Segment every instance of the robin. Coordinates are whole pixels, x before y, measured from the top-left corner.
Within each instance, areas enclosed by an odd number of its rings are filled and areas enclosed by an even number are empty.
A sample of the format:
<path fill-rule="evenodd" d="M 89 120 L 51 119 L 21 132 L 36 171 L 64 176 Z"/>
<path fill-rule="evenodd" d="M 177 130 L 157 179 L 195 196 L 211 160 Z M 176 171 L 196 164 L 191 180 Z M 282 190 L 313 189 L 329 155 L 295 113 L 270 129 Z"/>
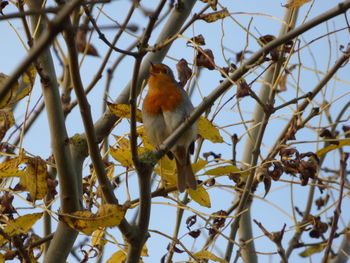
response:
<path fill-rule="evenodd" d="M 145 132 L 151 144 L 157 147 L 190 115 L 194 108 L 186 92 L 179 86 L 174 77 L 172 70 L 167 66 L 163 64 L 151 64 L 150 69 L 150 76 L 148 80 L 148 85 L 149 89 L 143 103 L 142 114 Z M 188 187 L 195 190 L 197 187 L 197 181 L 193 172 L 190 160 L 190 152 L 193 153 L 194 147 L 194 141 L 197 135 L 197 122 L 190 126 L 171 149 L 171 154 L 168 154 L 169 157 L 175 157 L 176 165 L 178 191 L 182 192 Z"/>

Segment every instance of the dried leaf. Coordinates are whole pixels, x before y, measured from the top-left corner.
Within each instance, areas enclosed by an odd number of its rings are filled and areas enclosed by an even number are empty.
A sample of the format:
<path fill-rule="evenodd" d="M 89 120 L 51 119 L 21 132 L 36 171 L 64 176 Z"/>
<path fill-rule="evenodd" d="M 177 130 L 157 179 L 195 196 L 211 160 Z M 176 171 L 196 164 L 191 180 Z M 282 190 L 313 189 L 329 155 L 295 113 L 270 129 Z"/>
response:
<path fill-rule="evenodd" d="M 217 5 L 218 1 L 216 0 L 200 0 L 201 2 L 206 3 L 210 3 L 212 9 L 215 11 L 217 10 Z"/>
<path fill-rule="evenodd" d="M 225 77 L 229 75 L 229 74 L 234 72 L 237 68 L 238 67 L 234 64 L 232 63 L 228 66 L 230 67 L 223 67 L 222 70 L 224 72 L 221 72 L 221 75 L 223 78 L 227 78 Z"/>
<path fill-rule="evenodd" d="M 39 156 L 34 158 L 28 158 L 26 162 L 27 164 L 26 175 L 22 176 L 20 180 L 20 186 L 24 189 L 29 192 L 30 196 L 30 201 L 33 201 L 43 199 L 46 195 L 48 191 L 48 183 L 47 178 L 48 180 L 47 168 L 46 164 Z"/>
<path fill-rule="evenodd" d="M 186 43 L 187 45 L 193 43 L 196 45 L 201 46 L 199 45 L 203 45 L 207 44 L 205 42 L 204 36 L 201 34 L 196 36 L 192 38 L 191 37 L 191 41 L 189 41 Z"/>
<path fill-rule="evenodd" d="M 127 104 L 114 104 L 107 102 L 106 102 L 111 112 L 120 118 L 126 118 L 130 119 L 130 106 Z M 136 121 L 141 123 L 142 121 L 142 114 L 140 110 L 138 108 L 136 111 Z"/>
<path fill-rule="evenodd" d="M 193 216 L 189 216 L 186 220 L 186 225 L 189 230 L 190 228 L 190 227 L 194 225 L 197 221 L 197 216 L 195 215 L 191 215 Z"/>
<path fill-rule="evenodd" d="M 96 49 L 91 43 L 87 43 L 86 38 L 86 30 L 82 29 L 81 29 L 77 32 L 76 43 L 78 52 L 83 53 L 87 52 L 85 53 L 88 55 L 95 56 L 99 57 L 98 51 Z"/>
<path fill-rule="evenodd" d="M 16 103 L 25 97 L 31 92 L 34 85 L 37 73 L 37 71 L 34 65 L 32 64 L 31 64 L 28 69 L 24 72 L 22 76 L 22 80 L 19 85 L 19 90 L 12 102 L 12 103 Z"/>
<path fill-rule="evenodd" d="M 0 100 L 0 109 L 4 108 L 12 103 L 12 101 L 16 96 L 19 86 L 18 81 L 16 81 L 16 82 L 9 90 L 2 99 L 1 97 Z M 5 75 L 7 74 L 0 73 L 0 86 L 4 84 L 9 76 Z"/>
<path fill-rule="evenodd" d="M 264 185 L 265 192 L 264 197 L 267 197 L 265 196 L 269 193 L 271 186 L 271 177 L 265 177 L 263 181 Z"/>
<path fill-rule="evenodd" d="M 4 15 L 3 14 L 3 9 L 9 4 L 8 1 L 1 1 L 0 4 L 0 14 Z"/>
<path fill-rule="evenodd" d="M 35 223 L 38 220 L 42 217 L 43 213 L 35 213 L 33 214 L 29 214 L 16 218 L 16 219 L 5 222 L 6 226 L 3 230 L 8 235 L 12 237 L 12 236 L 24 233 L 27 233 L 28 231 Z M 5 239 L 1 234 L 0 237 L 0 245 L 4 244 Z"/>
<path fill-rule="evenodd" d="M 220 134 L 219 129 L 212 124 L 209 120 L 203 117 L 200 117 L 198 123 L 198 133 L 201 137 L 210 141 L 214 143 L 221 143 L 224 141 L 221 135 Z"/>
<path fill-rule="evenodd" d="M 104 237 L 105 231 L 102 229 L 97 229 L 92 235 L 91 241 L 91 245 L 92 247 L 96 247 L 97 249 L 102 250 L 107 242 L 106 238 Z"/>
<path fill-rule="evenodd" d="M 223 263 L 227 263 L 227 261 L 222 259 L 218 257 L 214 254 L 213 253 L 206 250 L 201 250 L 203 251 L 200 251 L 194 254 L 194 257 L 198 258 L 196 259 L 211 260 L 217 262 Z"/>
<path fill-rule="evenodd" d="M 291 119 L 291 123 L 288 129 L 288 130 L 285 135 L 285 139 L 286 141 L 291 140 L 296 140 L 296 139 L 295 135 L 298 129 L 298 123 L 297 125 L 298 116 L 293 116 L 292 121 Z"/>
<path fill-rule="evenodd" d="M 252 54 L 253 52 L 249 50 L 243 50 L 237 53 L 236 54 L 236 62 L 242 62 L 244 60 L 245 56 L 245 54 Z"/>
<path fill-rule="evenodd" d="M 25 175 L 26 173 L 27 172 L 23 170 L 18 168 L 19 165 L 23 163 L 23 158 L 13 158 L 5 161 L 0 164 L 0 178 L 9 177 L 21 177 Z"/>
<path fill-rule="evenodd" d="M 15 208 L 13 207 L 12 203 L 14 199 L 14 196 L 11 194 L 7 192 L 5 192 L 3 196 L 0 197 L 0 214 L 8 214 L 10 215 L 16 212 Z"/>
<path fill-rule="evenodd" d="M 188 64 L 186 60 L 185 59 L 181 59 L 176 65 L 176 69 L 177 69 L 180 86 L 180 87 L 184 87 L 189 79 L 191 78 L 192 74 L 192 72 L 191 68 L 188 67 Z"/>
<path fill-rule="evenodd" d="M 203 153 L 203 158 L 204 156 L 205 160 L 208 160 L 209 157 L 213 157 L 214 159 L 217 163 L 219 160 L 215 160 L 216 159 L 221 159 L 222 154 L 220 152 L 219 154 L 215 153 L 212 151 L 208 152 Z"/>
<path fill-rule="evenodd" d="M 200 188 L 199 186 L 196 190 L 188 189 L 187 190 L 187 191 L 192 200 L 193 200 L 199 204 L 200 205 L 209 208 L 211 207 L 211 203 L 209 194 L 208 193 L 202 185 Z"/>
<path fill-rule="evenodd" d="M 198 230 L 191 231 L 188 233 L 191 237 L 195 239 L 199 237 L 201 233 L 201 230 L 200 229 L 196 229 Z"/>
<path fill-rule="evenodd" d="M 123 218 L 126 212 L 126 208 L 122 206 L 110 204 L 103 204 L 98 210 L 96 214 L 89 211 L 80 211 L 74 212 L 70 214 L 67 214 L 60 216 L 60 220 L 64 222 L 72 228 L 82 232 L 87 235 L 91 235 L 94 231 L 100 228 L 118 226 Z"/>
<path fill-rule="evenodd" d="M 290 2 L 285 5 L 283 5 L 283 7 L 290 8 L 296 8 L 300 7 L 306 3 L 312 1 L 310 0 L 291 0 Z"/>
<path fill-rule="evenodd" d="M 200 15 L 199 19 L 201 19 L 208 23 L 212 23 L 218 20 L 223 19 L 230 15 L 227 9 L 225 7 L 223 10 L 215 12 L 205 14 L 201 15 Z"/>
<path fill-rule="evenodd" d="M 259 37 L 259 43 L 262 47 L 263 46 L 276 39 L 276 37 L 272 35 L 265 35 L 261 37 Z"/>
<path fill-rule="evenodd" d="M 209 49 L 207 49 L 203 50 L 198 48 L 198 55 L 197 53 L 195 64 L 199 67 L 204 67 L 210 70 L 214 70 L 215 69 L 215 65 L 213 52 Z"/>
<path fill-rule="evenodd" d="M 11 109 L 7 108 L 3 108 L 5 109 L 0 109 L 0 142 L 2 141 L 5 136 L 7 131 L 15 124 L 15 120 Z"/>
<path fill-rule="evenodd" d="M 242 78 L 236 82 L 237 86 L 237 91 L 236 95 L 237 99 L 245 97 L 249 95 L 250 93 L 250 87 L 246 81 L 244 81 L 246 80 Z"/>

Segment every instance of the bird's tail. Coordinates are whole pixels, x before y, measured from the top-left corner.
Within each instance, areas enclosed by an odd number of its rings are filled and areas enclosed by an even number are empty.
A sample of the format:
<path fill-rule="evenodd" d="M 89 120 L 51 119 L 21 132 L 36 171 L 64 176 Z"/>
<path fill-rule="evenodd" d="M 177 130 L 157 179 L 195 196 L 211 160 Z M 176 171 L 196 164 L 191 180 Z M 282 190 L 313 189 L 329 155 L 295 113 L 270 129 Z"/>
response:
<path fill-rule="evenodd" d="M 197 181 L 196 179 L 191 165 L 189 153 L 188 152 L 186 153 L 187 157 L 181 156 L 179 159 L 178 156 L 175 156 L 177 173 L 177 184 L 179 192 L 184 192 L 187 187 L 192 188 L 190 189 L 196 190 L 198 186 Z"/>

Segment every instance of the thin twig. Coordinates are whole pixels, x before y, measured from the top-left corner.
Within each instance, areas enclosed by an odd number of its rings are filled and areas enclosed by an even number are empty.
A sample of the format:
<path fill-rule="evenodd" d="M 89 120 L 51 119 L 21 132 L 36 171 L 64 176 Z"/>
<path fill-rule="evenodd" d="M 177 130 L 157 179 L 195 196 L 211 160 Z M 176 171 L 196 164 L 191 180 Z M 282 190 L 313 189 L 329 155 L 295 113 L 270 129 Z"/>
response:
<path fill-rule="evenodd" d="M 107 40 L 105 36 L 101 31 L 98 26 L 95 20 L 92 16 L 89 9 L 88 9 L 86 5 L 83 5 L 83 6 L 85 13 L 89 19 L 97 33 L 98 33 L 100 39 L 109 47 L 115 51 L 123 54 L 128 55 L 135 57 L 137 54 L 137 53 L 126 50 L 120 49 L 114 46 L 114 44 L 113 44 Z M 134 3 L 133 6 L 135 5 Z"/>
<path fill-rule="evenodd" d="M 302 99 L 309 98 L 312 96 L 312 93 L 310 92 L 306 94 L 297 98 L 295 98 L 280 105 L 273 108 L 275 109 L 272 110 L 277 111 L 283 108 L 292 104 L 294 104 L 298 102 L 298 101 Z"/>
<path fill-rule="evenodd" d="M 75 9 L 77 7 L 81 4 L 82 0 L 73 0 L 64 5 L 60 12 L 50 21 L 48 30 L 44 31 L 44 32 L 30 51 L 27 56 L 22 62 L 15 70 L 6 80 L 3 85 L 0 86 L 0 97 L 3 98 L 15 83 L 24 71 L 25 72 L 30 65 L 52 42 L 55 39 L 56 35 L 60 33 L 63 27 L 65 20 Z"/>
<path fill-rule="evenodd" d="M 341 207 L 343 198 L 343 194 L 345 179 L 345 173 L 347 165 L 347 160 L 349 156 L 349 153 L 343 153 L 341 157 L 340 164 L 340 175 L 339 173 L 340 179 L 340 186 L 338 202 L 337 206 L 334 212 L 331 228 L 327 244 L 322 261 L 322 263 L 327 263 L 328 261 L 328 256 L 331 249 L 332 244 L 338 224 L 338 222 L 341 212 Z"/>
<path fill-rule="evenodd" d="M 268 237 L 272 242 L 274 242 L 277 248 L 277 251 L 281 258 L 281 262 L 283 263 L 287 263 L 288 261 L 288 259 L 286 257 L 284 250 L 282 246 L 282 240 L 285 230 L 286 225 L 285 223 L 281 231 L 277 232 L 273 232 L 271 233 L 265 229 L 265 228 L 261 223 L 254 219 L 253 221 L 256 223 L 259 228 L 263 231 L 264 235 Z"/>
<path fill-rule="evenodd" d="M 162 49 L 170 44 L 175 40 L 177 39 L 179 34 L 181 34 L 187 30 L 199 17 L 202 14 L 208 9 L 212 6 L 211 5 L 209 2 L 198 14 L 193 15 L 193 16 L 186 25 L 175 34 L 164 41 L 156 43 L 153 47 L 151 47 L 147 48 L 147 51 L 152 52 Z"/>
<path fill-rule="evenodd" d="M 105 56 L 103 61 L 100 66 L 97 72 L 92 80 L 85 90 L 85 94 L 88 94 L 95 86 L 102 76 L 102 73 L 105 67 L 106 66 L 111 55 L 113 50 L 114 49 L 110 47 Z M 116 35 L 111 43 L 111 45 L 115 45 L 119 39 L 125 28 L 129 22 L 134 11 L 136 7 L 135 6 L 135 1 L 134 3 L 130 9 L 124 21 L 121 26 L 119 31 Z M 77 100 L 75 100 L 67 107 L 66 111 L 69 112 L 78 104 Z M 133 49 L 132 48 L 128 48 L 125 50 L 129 51 Z M 122 57 L 127 56 L 125 55 L 127 54 L 123 53 L 121 55 Z M 135 45 L 136 47 L 136 43 L 139 43 L 136 40 Z"/>
<path fill-rule="evenodd" d="M 350 7 L 350 0 L 348 0 L 334 8 L 314 18 L 282 36 L 283 37 L 278 38 L 264 46 L 250 57 L 247 61 L 230 76 L 230 80 L 223 81 L 208 97 L 204 98 L 202 103 L 194 110 L 187 120 L 176 129 L 171 136 L 168 137 L 159 148 L 156 157 L 160 158 L 171 148 L 179 136 L 198 119 L 205 110 L 212 105 L 217 98 L 221 96 L 221 94 L 230 88 L 232 84 L 232 81 L 236 81 L 242 77 L 250 68 L 250 66 L 255 64 L 262 56 L 280 45 L 288 41 L 323 22 L 347 11 Z M 345 60 L 348 58 L 349 54 L 341 56 Z M 342 60 L 339 67 L 345 62 Z"/>
<path fill-rule="evenodd" d="M 333 76 L 334 76 L 347 60 L 350 56 L 350 45 L 345 53 L 336 61 L 334 65 L 318 84 L 316 86 L 311 92 L 312 95 L 310 96 L 297 106 L 297 108 L 299 112 L 303 112 L 313 98 L 317 95 Z M 266 159 L 270 159 L 274 157 L 277 153 L 280 145 L 282 145 L 286 142 L 285 135 L 291 125 L 293 120 L 291 119 L 285 127 L 276 141 L 275 144 L 272 148 Z"/>

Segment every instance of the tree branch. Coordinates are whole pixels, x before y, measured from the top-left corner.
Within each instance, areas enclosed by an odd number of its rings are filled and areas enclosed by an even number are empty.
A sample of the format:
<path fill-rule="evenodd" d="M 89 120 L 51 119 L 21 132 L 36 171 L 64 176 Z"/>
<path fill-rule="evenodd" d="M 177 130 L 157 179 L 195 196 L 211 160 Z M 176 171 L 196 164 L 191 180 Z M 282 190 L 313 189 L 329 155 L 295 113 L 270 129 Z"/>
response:
<path fill-rule="evenodd" d="M 345 176 L 347 164 L 347 160 L 349 156 L 349 153 L 343 153 L 341 157 L 340 164 L 340 175 L 339 173 L 340 179 L 340 186 L 338 202 L 337 206 L 334 212 L 331 228 L 326 248 L 322 259 L 322 263 L 327 263 L 328 261 L 328 256 L 331 249 L 332 244 L 337 227 L 339 218 L 341 213 L 341 208 L 343 197 L 343 193 L 345 181 Z"/>
<path fill-rule="evenodd" d="M 14 84 L 21 75 L 30 65 L 34 60 L 38 58 L 42 52 L 46 50 L 46 49 L 52 42 L 56 36 L 58 34 L 62 31 L 64 22 L 67 16 L 72 13 L 75 8 L 81 4 L 82 0 L 73 0 L 64 5 L 61 11 L 51 20 L 48 28 L 42 34 L 40 38 L 36 40 L 36 42 L 33 47 L 28 54 L 28 55 L 9 77 L 4 83 L 4 84 L 0 86 L 0 97 L 4 97 Z"/>

